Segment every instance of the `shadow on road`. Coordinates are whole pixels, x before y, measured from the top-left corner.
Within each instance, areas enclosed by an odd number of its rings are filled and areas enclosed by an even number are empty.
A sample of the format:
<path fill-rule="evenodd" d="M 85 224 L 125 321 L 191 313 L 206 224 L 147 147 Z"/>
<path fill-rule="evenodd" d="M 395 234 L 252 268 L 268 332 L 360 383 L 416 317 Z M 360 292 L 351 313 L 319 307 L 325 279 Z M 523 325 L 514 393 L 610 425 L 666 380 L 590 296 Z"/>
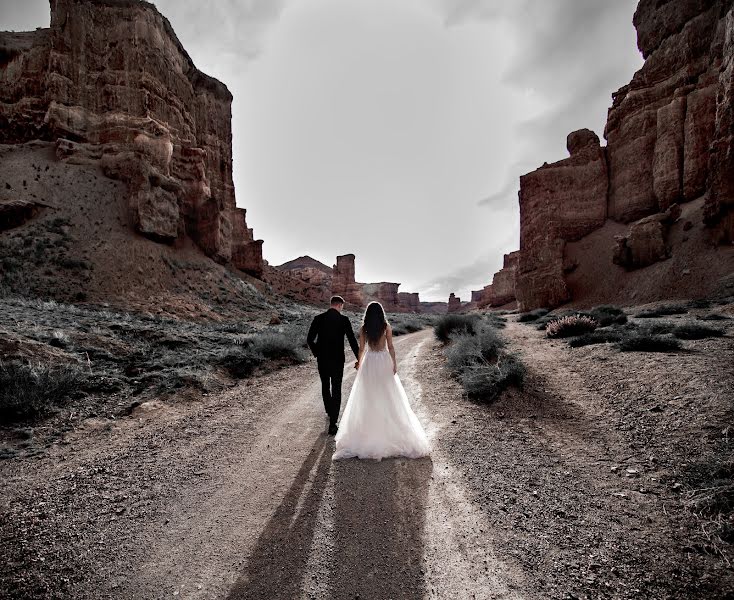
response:
<path fill-rule="evenodd" d="M 261 598 L 290 600 L 300 597 L 302 581 L 305 573 L 320 504 L 328 480 L 333 444 L 328 444 L 326 435 L 320 435 L 300 469 L 282 502 L 267 524 L 252 553 L 245 572 L 234 585 L 227 596 L 227 600 L 257 599 Z M 304 491 L 310 479 L 311 485 L 304 497 Z"/>
<path fill-rule="evenodd" d="M 417 460 L 390 459 L 379 462 L 358 460 L 336 461 L 332 467 L 335 490 L 334 529 L 334 549 L 330 577 L 329 598 L 423 599 L 425 590 L 423 559 L 423 533 L 429 484 L 433 466 L 430 458 Z"/>

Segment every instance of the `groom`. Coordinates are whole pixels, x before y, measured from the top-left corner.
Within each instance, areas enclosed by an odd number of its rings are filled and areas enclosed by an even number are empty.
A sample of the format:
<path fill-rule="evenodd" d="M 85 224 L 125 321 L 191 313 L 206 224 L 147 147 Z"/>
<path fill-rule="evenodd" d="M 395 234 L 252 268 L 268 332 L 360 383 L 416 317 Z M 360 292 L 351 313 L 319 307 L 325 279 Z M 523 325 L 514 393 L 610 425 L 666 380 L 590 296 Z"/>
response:
<path fill-rule="evenodd" d="M 345 334 L 357 360 L 359 349 L 349 318 L 341 314 L 345 303 L 344 299 L 340 296 L 333 296 L 330 301 L 330 307 L 327 311 L 316 316 L 313 320 L 308 333 L 307 340 L 308 345 L 317 360 L 318 370 L 322 385 L 322 393 L 325 409 L 330 421 L 328 433 L 333 436 L 337 431 L 337 421 L 339 414 L 341 402 L 341 388 L 345 361 L 344 344 Z"/>

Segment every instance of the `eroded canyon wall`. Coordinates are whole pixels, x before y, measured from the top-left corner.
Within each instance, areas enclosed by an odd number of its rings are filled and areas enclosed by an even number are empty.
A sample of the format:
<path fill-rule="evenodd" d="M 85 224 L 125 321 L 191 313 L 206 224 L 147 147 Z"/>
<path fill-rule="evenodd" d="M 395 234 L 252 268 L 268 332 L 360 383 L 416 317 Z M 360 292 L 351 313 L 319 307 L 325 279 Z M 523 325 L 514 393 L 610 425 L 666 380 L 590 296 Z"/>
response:
<path fill-rule="evenodd" d="M 262 241 L 256 240 L 246 224 L 244 210 L 236 208 L 232 171 L 231 95 L 225 85 L 197 70 L 167 21 L 150 3 L 133 0 L 51 0 L 51 27 L 27 33 L 0 33 L 0 144 L 21 144 L 36 139 L 56 142 L 58 160 L 74 163 L 99 163 L 106 176 L 127 182 L 129 223 L 139 233 L 157 241 L 170 242 L 188 234 L 208 256 L 258 276 L 262 274 Z"/>
<path fill-rule="evenodd" d="M 571 299 L 566 276 L 580 265 L 566 256 L 566 247 L 603 227 L 608 219 L 631 226 L 628 234 L 617 239 L 619 264 L 628 268 L 641 268 L 677 252 L 665 244 L 671 207 L 704 197 L 702 217 L 714 243 L 731 243 L 734 238 L 734 18 L 731 0 L 640 0 L 633 19 L 645 63 L 629 83 L 614 94 L 605 130 L 606 147 L 602 147 L 594 133 L 585 129 L 568 135 L 569 158 L 542 167 L 522 177 L 519 197 L 521 222 L 520 253 L 515 290 L 521 310 L 556 306 Z M 609 263 L 598 268 L 601 279 L 618 266 Z M 583 257 L 579 260 L 600 261 L 600 257 Z"/>

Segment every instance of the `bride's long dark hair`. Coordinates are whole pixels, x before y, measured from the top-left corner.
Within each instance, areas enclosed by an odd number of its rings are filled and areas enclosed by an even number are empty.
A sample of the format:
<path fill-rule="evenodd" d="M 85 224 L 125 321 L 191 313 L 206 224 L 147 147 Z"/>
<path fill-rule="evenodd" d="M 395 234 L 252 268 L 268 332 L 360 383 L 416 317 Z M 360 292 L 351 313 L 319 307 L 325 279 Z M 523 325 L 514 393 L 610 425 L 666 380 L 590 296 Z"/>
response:
<path fill-rule="evenodd" d="M 368 342 L 373 346 L 378 343 L 387 326 L 387 322 L 383 307 L 379 302 L 374 301 L 369 303 L 365 311 L 363 319 L 362 330 Z"/>

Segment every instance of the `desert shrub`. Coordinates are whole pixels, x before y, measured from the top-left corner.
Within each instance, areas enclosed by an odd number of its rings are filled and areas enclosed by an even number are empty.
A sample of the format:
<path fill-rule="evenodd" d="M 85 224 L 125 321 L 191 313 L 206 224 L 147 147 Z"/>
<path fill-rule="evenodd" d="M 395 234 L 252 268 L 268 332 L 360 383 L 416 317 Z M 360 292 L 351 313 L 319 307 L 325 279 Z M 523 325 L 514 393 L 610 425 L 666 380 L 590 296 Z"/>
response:
<path fill-rule="evenodd" d="M 236 347 L 226 351 L 217 358 L 216 362 L 227 370 L 232 377 L 239 378 L 248 378 L 260 367 L 264 367 L 270 361 L 278 361 L 295 364 L 307 361 L 307 356 L 300 339 L 275 332 L 264 332 L 248 338 L 239 338 L 236 342 Z"/>
<path fill-rule="evenodd" d="M 592 308 L 588 313 L 584 312 L 580 314 L 587 314 L 597 321 L 599 327 L 606 327 L 615 324 L 623 324 L 627 322 L 627 316 L 621 308 L 611 305 L 603 305 Z"/>
<path fill-rule="evenodd" d="M 671 352 L 680 350 L 681 346 L 680 341 L 670 336 L 663 335 L 635 334 L 623 338 L 619 343 L 619 349 L 624 352 L 632 351 L 643 352 Z"/>
<path fill-rule="evenodd" d="M 700 320 L 709 321 L 725 321 L 730 320 L 731 317 L 720 313 L 710 313 L 705 315 L 700 316 L 696 317 Z"/>
<path fill-rule="evenodd" d="M 255 371 L 259 367 L 266 361 L 263 355 L 253 350 L 251 346 L 246 346 L 226 351 L 218 359 L 218 364 L 226 369 L 230 376 L 240 379 L 250 377 Z"/>
<path fill-rule="evenodd" d="M 445 315 L 438 319 L 434 326 L 434 333 L 436 338 L 443 343 L 448 343 L 452 335 L 465 333 L 463 334 L 474 335 L 476 332 L 476 317 L 468 315 Z"/>
<path fill-rule="evenodd" d="M 285 359 L 297 363 L 306 362 L 307 356 L 303 349 L 302 340 L 278 333 L 266 332 L 255 336 L 250 351 L 261 354 L 264 358 L 272 360 L 281 359 Z"/>
<path fill-rule="evenodd" d="M 640 335 L 662 335 L 671 334 L 676 330 L 676 325 L 669 321 L 659 321 L 657 322 L 652 322 L 646 323 L 637 328 L 636 328 Z"/>
<path fill-rule="evenodd" d="M 655 308 L 644 310 L 635 315 L 636 318 L 655 318 L 663 316 L 682 314 L 686 314 L 688 312 L 688 308 L 681 304 L 670 304 L 668 305 L 662 305 Z"/>
<path fill-rule="evenodd" d="M 489 326 L 499 329 L 502 329 L 506 327 L 507 322 L 505 318 L 496 313 L 488 313 L 483 317 Z"/>
<path fill-rule="evenodd" d="M 505 344 L 496 331 L 490 328 L 484 328 L 474 335 L 463 334 L 452 337 L 452 344 L 446 349 L 447 365 L 453 373 L 460 373 L 469 367 L 485 365 L 497 361 L 501 350 Z"/>
<path fill-rule="evenodd" d="M 698 323 L 685 323 L 675 327 L 673 334 L 677 338 L 685 340 L 696 340 L 715 337 L 722 337 L 726 331 L 723 328 L 715 327 Z"/>
<path fill-rule="evenodd" d="M 540 308 L 532 311 L 521 314 L 518 319 L 519 322 L 528 323 L 537 321 L 538 319 L 547 315 L 550 311 L 545 308 Z"/>
<path fill-rule="evenodd" d="M 590 317 L 582 315 L 575 315 L 563 317 L 550 321 L 546 327 L 546 333 L 549 338 L 562 338 L 576 336 L 594 331 L 597 327 L 597 322 Z"/>
<path fill-rule="evenodd" d="M 392 317 L 390 320 L 392 328 L 393 336 L 399 336 L 420 331 L 426 327 L 424 323 L 415 318 L 398 318 Z"/>
<path fill-rule="evenodd" d="M 38 364 L 28 364 L 17 361 L 0 362 L 0 423 L 8 423 L 37 417 L 50 412 L 55 408 L 63 404 L 79 392 L 84 385 L 86 374 L 82 366 L 74 365 L 62 365 L 54 366 Z"/>
<path fill-rule="evenodd" d="M 489 365 L 473 365 L 463 370 L 459 377 L 464 388 L 470 398 L 487 402 L 492 402 L 506 389 L 511 386 L 522 387 L 525 375 L 525 367 L 517 357 L 511 354 L 503 353 L 495 364 Z"/>
<path fill-rule="evenodd" d="M 710 308 L 712 304 L 711 300 L 705 299 L 696 299 L 688 301 L 687 306 L 691 308 L 702 309 L 706 309 Z"/>
<path fill-rule="evenodd" d="M 622 333 L 612 330 L 599 330 L 583 334 L 577 337 L 573 337 L 569 342 L 569 347 L 579 347 L 598 344 L 618 342 L 623 338 Z"/>

